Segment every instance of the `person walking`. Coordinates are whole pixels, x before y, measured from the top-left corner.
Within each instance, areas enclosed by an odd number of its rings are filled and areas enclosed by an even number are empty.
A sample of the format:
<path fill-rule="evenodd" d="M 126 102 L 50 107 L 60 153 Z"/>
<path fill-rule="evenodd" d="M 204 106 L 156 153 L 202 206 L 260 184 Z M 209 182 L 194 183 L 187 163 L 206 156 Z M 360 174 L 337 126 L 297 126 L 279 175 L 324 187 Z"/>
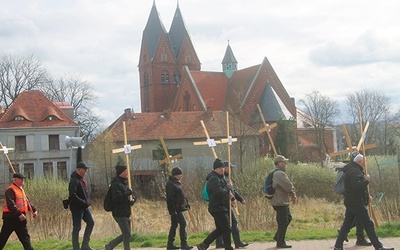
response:
<path fill-rule="evenodd" d="M 279 248 L 291 248 L 291 245 L 286 244 L 285 238 L 288 227 L 292 219 L 292 217 L 289 206 L 290 206 L 290 198 L 295 205 L 297 201 L 295 190 L 293 183 L 289 179 L 286 173 L 286 170 L 288 159 L 281 155 L 277 155 L 274 160 L 275 168 L 272 180 L 272 186 L 275 190 L 275 193 L 271 200 L 271 204 L 273 208 L 276 212 L 276 218 L 278 226 L 277 230 L 273 238 L 277 242 L 276 247 Z"/>
<path fill-rule="evenodd" d="M 68 188 L 69 192 L 70 208 L 72 216 L 73 225 L 72 234 L 72 244 L 73 250 L 93 250 L 89 245 L 90 238 L 94 225 L 94 220 L 89 207 L 91 204 L 88 185 L 84 177 L 90 167 L 83 162 L 79 162 L 76 167 L 76 171 L 73 172 L 70 177 L 69 187 Z M 81 229 L 82 220 L 86 223 L 86 227 L 84 233 L 81 248 L 79 242 L 79 233 Z"/>
<path fill-rule="evenodd" d="M 209 197 L 208 211 L 214 219 L 216 229 L 209 234 L 204 240 L 203 242 L 197 245 L 198 250 L 204 250 L 208 249 L 209 245 L 221 235 L 223 236 L 224 246 L 225 250 L 233 250 L 231 243 L 231 229 L 230 224 L 229 213 L 231 210 L 229 203 L 230 199 L 235 206 L 235 199 L 232 193 L 232 189 L 228 182 L 224 176 L 225 168 L 223 162 L 217 158 L 213 164 L 213 171 L 206 177 L 207 183 L 207 190 Z"/>
<path fill-rule="evenodd" d="M 31 239 L 28 232 L 27 223 L 27 214 L 30 210 L 33 214 L 33 218 L 37 218 L 38 213 L 35 207 L 31 204 L 26 195 L 23 188 L 25 177 L 22 173 L 13 173 L 13 183 L 5 189 L 4 198 L 3 213 L 2 220 L 3 218 L 3 223 L 0 234 L 0 249 L 3 249 L 6 244 L 11 233 L 15 231 L 16 234 L 23 246 L 24 250 L 33 250 L 31 243 Z"/>
<path fill-rule="evenodd" d="M 130 207 L 135 203 L 136 199 L 132 196 L 132 200 L 130 197 L 133 193 L 132 189 L 129 188 L 128 183 L 128 177 L 129 173 L 125 165 L 116 165 L 116 177 L 112 180 L 110 188 L 113 205 L 112 211 L 112 215 L 114 219 L 117 223 L 121 230 L 121 234 L 112 240 L 107 244 L 104 247 L 105 250 L 110 250 L 114 249 L 117 245 L 123 242 L 124 250 L 130 250 L 131 228 L 131 211 Z"/>
<path fill-rule="evenodd" d="M 370 180 L 370 176 L 364 172 L 364 157 L 361 153 L 354 157 L 354 161 L 345 166 L 343 170 L 345 172 L 344 179 L 345 190 L 344 199 L 344 204 L 346 208 L 345 217 L 334 246 L 334 250 L 343 250 L 343 243 L 355 220 L 355 219 L 363 225 L 368 236 L 372 244 L 376 250 L 392 250 L 395 248 L 386 248 L 379 240 L 375 232 L 374 224 L 369 215 L 367 206 L 371 199 L 368 193 L 368 185 Z"/>
<path fill-rule="evenodd" d="M 191 208 L 187 201 L 181 181 L 183 172 L 181 168 L 175 166 L 172 170 L 171 175 L 166 185 L 167 207 L 169 213 L 171 218 L 171 223 L 168 236 L 167 248 L 168 250 L 175 249 L 183 249 L 188 250 L 193 248 L 193 246 L 187 244 L 187 240 L 186 225 L 187 225 L 185 217 L 183 212 Z M 178 224 L 179 224 L 180 247 L 175 245 L 174 244 L 175 237 Z"/>
<path fill-rule="evenodd" d="M 238 226 L 238 220 L 235 212 L 232 206 L 231 210 L 232 226 L 231 225 L 232 231 L 232 237 L 234 241 L 235 246 L 236 250 L 238 248 L 242 248 L 247 246 L 250 244 L 245 242 L 240 239 L 240 234 Z M 232 186 L 235 199 L 244 205 L 246 204 L 246 200 L 240 195 L 234 187 L 232 183 L 231 182 L 231 186 Z M 216 248 L 224 248 L 224 244 L 222 235 L 217 238 L 216 243 Z M 225 173 L 224 171 L 225 178 L 229 179 L 229 174 L 227 171 L 229 165 L 227 161 L 223 162 L 225 169 Z M 230 164 L 230 169 L 232 170 L 235 166 L 236 165 Z"/>

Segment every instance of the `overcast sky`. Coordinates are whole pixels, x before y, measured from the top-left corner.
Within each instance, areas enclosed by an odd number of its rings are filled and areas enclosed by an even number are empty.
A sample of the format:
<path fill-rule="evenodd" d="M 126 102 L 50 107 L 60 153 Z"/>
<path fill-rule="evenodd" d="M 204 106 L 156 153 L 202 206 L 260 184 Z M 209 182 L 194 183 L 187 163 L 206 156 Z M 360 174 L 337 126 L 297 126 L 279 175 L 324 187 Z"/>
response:
<path fill-rule="evenodd" d="M 180 0 L 179 4 L 183 17 L 200 60 L 204 71 L 222 71 L 221 62 L 229 39 L 240 69 L 259 64 L 267 57 L 290 96 L 297 100 L 304 99 L 306 94 L 316 90 L 342 103 L 346 94 L 359 88 L 379 90 L 388 95 L 396 111 L 400 104 L 400 0 L 377 1 L 373 0 L 279 0 Z M 125 108 L 133 108 L 135 112 L 140 112 L 140 99 L 138 63 L 142 35 L 154 0 L 0 0 L 0 54 L 26 56 L 32 54 L 43 62 L 43 66 L 56 78 L 72 73 L 93 84 L 98 98 L 98 104 L 93 111 L 102 115 L 108 125 L 121 115 Z M 167 31 L 170 27 L 177 4 L 177 0 L 156 0 L 157 9 Z"/>

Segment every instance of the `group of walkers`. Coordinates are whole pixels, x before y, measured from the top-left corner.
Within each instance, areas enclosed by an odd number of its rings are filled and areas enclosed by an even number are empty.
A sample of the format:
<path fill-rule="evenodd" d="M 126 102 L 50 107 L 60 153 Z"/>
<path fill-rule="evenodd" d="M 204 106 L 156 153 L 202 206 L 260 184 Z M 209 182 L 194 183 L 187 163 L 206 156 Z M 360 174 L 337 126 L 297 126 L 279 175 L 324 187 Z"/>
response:
<path fill-rule="evenodd" d="M 206 250 L 215 240 L 217 248 L 232 250 L 231 234 L 236 248 L 241 248 L 250 245 L 240 239 L 237 217 L 234 210 L 237 201 L 246 205 L 246 200 L 235 190 L 231 181 L 227 176 L 230 167 L 235 167 L 217 158 L 213 164 L 213 169 L 206 177 L 207 184 L 206 189 L 209 197 L 208 210 L 214 220 L 215 228 L 201 243 L 197 244 L 197 250 Z M 337 239 L 334 246 L 334 250 L 343 250 L 343 243 L 347 238 L 347 234 L 353 226 L 357 224 L 357 245 L 372 246 L 377 250 L 390 250 L 395 249 L 384 247 L 375 233 L 374 224 L 369 215 L 367 205 L 371 200 L 368 191 L 370 176 L 364 172 L 364 155 L 358 154 L 352 156 L 350 163 L 344 167 L 344 203 L 346 208 L 345 217 Z M 23 189 L 25 175 L 16 172 L 13 176 L 13 183 L 5 189 L 3 212 L 3 223 L 0 234 L 0 250 L 3 249 L 11 233 L 15 231 L 25 250 L 33 250 L 27 226 L 26 218 L 28 211 L 32 212 L 34 219 L 38 214 L 36 209 L 29 201 Z M 84 177 L 90 167 L 81 161 L 71 175 L 69 186 L 69 206 L 72 216 L 73 227 L 72 232 L 72 244 L 73 250 L 93 250 L 89 244 L 91 235 L 94 225 L 94 220 L 89 208 L 91 204 L 88 185 Z M 297 198 L 294 186 L 286 174 L 288 159 L 281 155 L 277 155 L 274 160 L 275 168 L 272 179 L 272 183 L 275 193 L 271 199 L 271 204 L 276 213 L 277 230 L 273 238 L 276 242 L 276 248 L 291 248 L 292 246 L 286 243 L 285 236 L 292 217 L 290 210 L 290 203 L 297 204 Z M 194 248 L 187 243 L 186 223 L 184 212 L 190 209 L 190 205 L 185 195 L 181 181 L 183 173 L 181 168 L 174 167 L 166 185 L 167 207 L 171 221 L 167 243 L 167 249 L 183 249 L 187 250 Z M 116 165 L 116 176 L 112 181 L 110 188 L 113 203 L 112 216 L 120 228 L 121 234 L 104 246 L 104 250 L 112 250 L 123 241 L 124 250 L 130 250 L 131 226 L 131 207 L 135 202 L 132 189 L 128 185 L 128 171 L 126 166 Z M 79 241 L 79 234 L 83 220 L 86 224 L 81 245 Z M 179 227 L 180 246 L 174 245 L 177 227 Z M 371 242 L 366 240 L 363 233 L 364 228 Z"/>

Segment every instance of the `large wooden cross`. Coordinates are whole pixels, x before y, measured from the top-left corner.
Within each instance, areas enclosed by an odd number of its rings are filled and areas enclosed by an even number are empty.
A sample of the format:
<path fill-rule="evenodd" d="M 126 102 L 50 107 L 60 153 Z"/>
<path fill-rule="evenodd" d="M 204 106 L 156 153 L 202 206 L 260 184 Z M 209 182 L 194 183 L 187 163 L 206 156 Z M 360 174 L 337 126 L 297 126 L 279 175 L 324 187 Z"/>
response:
<path fill-rule="evenodd" d="M 366 125 L 363 130 L 363 123 L 362 119 L 361 110 L 359 106 L 358 109 L 360 128 L 361 138 L 359 144 L 358 143 L 358 148 L 361 148 L 363 153 L 364 159 L 364 163 L 365 175 L 369 174 L 368 173 L 367 163 L 365 147 L 364 143 L 366 135 L 367 130 L 369 125 L 369 121 L 367 121 Z M 374 222 L 376 228 L 379 228 L 379 223 L 374 212 L 371 201 L 370 203 L 369 201 L 369 211 L 372 218 Z M 368 185 L 367 187 L 368 197 L 370 197 L 370 186 Z"/>
<path fill-rule="evenodd" d="M 15 170 L 8 156 L 8 152 L 15 150 L 12 148 L 8 148 L 1 143 L 1 140 L 0 143 L 0 152 L 3 152 L 8 163 L 10 169 L 12 173 L 15 173 Z"/>
<path fill-rule="evenodd" d="M 118 153 L 125 152 L 127 170 L 128 172 L 128 185 L 130 189 L 132 189 L 131 178 L 129 154 L 133 151 L 132 150 L 140 149 L 142 145 L 138 145 L 132 146 L 127 143 L 127 139 L 126 126 L 125 121 L 123 121 L 123 126 L 124 142 L 124 146 L 125 147 L 112 150 L 112 153 Z M 131 225 L 132 231 L 134 227 L 133 220 L 133 206 L 130 207 L 131 211 Z M 131 194 L 129 197 L 130 201 L 133 197 Z"/>
<path fill-rule="evenodd" d="M 181 158 L 182 156 L 183 155 L 179 154 L 173 156 L 169 154 L 168 149 L 162 136 L 160 136 L 160 140 L 165 154 L 166 156 L 167 157 L 159 162 L 160 164 L 161 165 L 168 162 L 170 165 L 170 167 L 173 167 L 173 160 Z"/>
<path fill-rule="evenodd" d="M 338 151 L 336 152 L 330 153 L 329 156 L 332 157 L 340 155 L 347 154 L 357 151 L 358 151 L 361 149 L 361 145 L 365 138 L 365 134 L 361 136 L 360 140 L 357 146 L 353 146 L 351 143 L 351 140 L 349 135 L 345 124 L 342 124 L 342 129 L 344 133 L 345 139 L 346 139 L 347 149 Z M 370 144 L 368 145 L 364 145 L 364 148 L 365 150 L 378 147 L 374 144 Z M 365 127 L 367 130 L 369 126 L 369 122 L 368 121 Z"/>
<path fill-rule="evenodd" d="M 270 125 L 266 123 L 265 119 L 262 112 L 261 108 L 259 104 L 257 104 L 258 109 L 264 126 L 264 128 L 260 129 L 258 132 L 261 134 L 265 132 L 266 132 L 270 143 L 274 153 L 274 156 L 277 156 L 277 152 L 272 138 L 271 133 L 270 133 L 273 128 L 277 127 L 277 123 L 274 123 Z"/>

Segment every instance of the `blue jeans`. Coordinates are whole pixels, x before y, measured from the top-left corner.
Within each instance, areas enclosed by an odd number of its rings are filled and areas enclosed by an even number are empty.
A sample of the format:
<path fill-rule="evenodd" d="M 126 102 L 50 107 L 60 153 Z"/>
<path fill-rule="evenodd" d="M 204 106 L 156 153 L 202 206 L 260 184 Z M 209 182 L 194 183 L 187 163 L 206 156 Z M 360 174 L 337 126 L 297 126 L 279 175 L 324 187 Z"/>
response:
<path fill-rule="evenodd" d="M 109 242 L 105 247 L 105 249 L 113 249 L 119 244 L 120 244 L 122 241 L 124 246 L 124 250 L 130 250 L 131 229 L 131 221 L 129 217 L 113 217 L 119 226 L 121 230 L 121 235 L 118 236 L 114 239 Z"/>
<path fill-rule="evenodd" d="M 85 208 L 87 209 L 83 209 L 71 210 L 73 223 L 72 238 L 72 242 L 73 250 L 79 250 L 81 249 L 79 243 L 79 233 L 81 229 L 82 219 L 86 224 L 86 226 L 82 242 L 82 249 L 89 248 L 89 244 L 90 238 L 94 225 L 94 220 L 89 208 Z"/>
<path fill-rule="evenodd" d="M 375 249 L 378 249 L 384 245 L 379 241 L 374 228 L 374 224 L 371 219 L 368 212 L 367 206 L 362 204 L 358 204 L 360 205 L 346 207 L 345 217 L 341 228 L 339 232 L 339 235 L 335 243 L 336 248 L 343 248 L 343 243 L 348 233 L 352 227 L 355 219 L 364 226 L 365 230 Z"/>

